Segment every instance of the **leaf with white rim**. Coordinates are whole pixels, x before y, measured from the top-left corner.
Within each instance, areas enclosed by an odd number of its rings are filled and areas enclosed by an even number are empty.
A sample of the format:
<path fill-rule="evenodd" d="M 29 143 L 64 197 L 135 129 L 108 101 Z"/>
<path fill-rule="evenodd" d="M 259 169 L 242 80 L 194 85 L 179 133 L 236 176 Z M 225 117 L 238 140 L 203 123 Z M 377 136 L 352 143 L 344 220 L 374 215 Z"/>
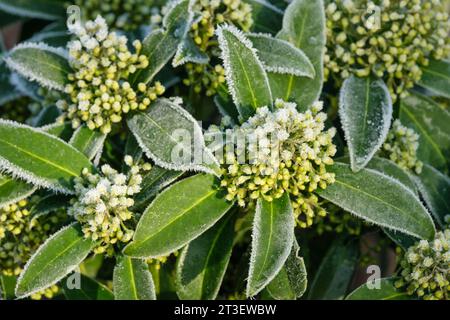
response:
<path fill-rule="evenodd" d="M 174 58 L 172 62 L 172 67 L 177 67 L 185 64 L 189 62 L 197 64 L 206 64 L 210 61 L 208 55 L 204 52 L 202 52 L 194 42 L 191 37 L 186 37 L 179 45 L 176 53 Z"/>
<path fill-rule="evenodd" d="M 415 193 L 410 190 L 397 180 L 372 169 L 363 169 L 357 173 L 353 172 L 347 164 L 337 162 L 327 170 L 336 175 L 336 181 L 325 189 L 317 190 L 318 195 L 326 199 L 354 215 L 371 223 L 418 237 L 422 239 L 434 239 L 435 227 L 432 218 Z"/>
<path fill-rule="evenodd" d="M 345 80 L 340 93 L 339 108 L 339 114 L 350 154 L 350 161 L 352 170 L 356 172 L 364 168 L 385 141 L 391 124 L 392 116 L 392 101 L 388 90 L 383 81 L 371 78 L 360 78 L 353 76 Z"/>
<path fill-rule="evenodd" d="M 10 68 L 31 81 L 36 81 L 46 88 L 64 91 L 64 87 L 68 82 L 68 74 L 72 72 L 68 59 L 67 52 L 59 48 L 51 47 L 44 43 L 22 43 L 11 50 L 5 60 L 9 68 Z"/>
<path fill-rule="evenodd" d="M 102 132 L 92 130 L 87 127 L 83 125 L 78 128 L 74 133 L 69 142 L 71 145 L 81 152 L 91 161 L 97 154 L 101 153 L 106 138 L 106 134 L 100 133 Z"/>
<path fill-rule="evenodd" d="M 248 274 L 246 293 L 247 297 L 251 297 L 257 294 L 272 281 L 281 270 L 289 255 L 293 246 L 295 222 L 293 212 L 288 194 L 284 193 L 282 197 L 269 202 L 262 199 L 258 199 L 252 232 L 252 246 L 250 261 L 249 276 Z"/>
<path fill-rule="evenodd" d="M 243 33 L 234 26 L 225 25 L 218 28 L 216 32 L 218 38 L 221 51 L 221 55 L 225 68 L 225 73 L 228 87 L 234 102 L 242 118 L 246 120 L 255 113 L 256 109 L 265 106 L 272 106 L 272 95 L 266 73 L 262 64 L 258 57 L 257 52 L 252 43 Z"/>
<path fill-rule="evenodd" d="M 307 56 L 303 52 L 303 51 L 297 48 L 289 42 L 280 39 L 274 38 L 269 35 L 263 34 L 248 34 L 247 36 L 257 51 L 258 56 L 266 71 L 281 74 L 288 74 L 297 76 L 301 76 L 309 78 L 314 78 L 315 74 L 315 70 L 314 67 Z"/>
<path fill-rule="evenodd" d="M 36 189 L 36 187 L 21 180 L 14 179 L 10 177 L 6 176 L 0 174 L 0 207 L 17 202 L 31 195 Z"/>

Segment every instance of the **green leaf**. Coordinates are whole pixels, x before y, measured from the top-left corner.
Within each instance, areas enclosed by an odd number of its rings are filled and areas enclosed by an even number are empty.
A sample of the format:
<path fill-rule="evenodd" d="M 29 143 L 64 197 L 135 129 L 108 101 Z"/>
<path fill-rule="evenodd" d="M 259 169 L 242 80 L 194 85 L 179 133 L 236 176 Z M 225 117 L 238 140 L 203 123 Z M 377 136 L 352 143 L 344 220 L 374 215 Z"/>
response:
<path fill-rule="evenodd" d="M 11 73 L 4 62 L 0 60 L 0 112 L 3 105 L 7 103 L 16 99 L 20 98 L 22 95 L 15 87 L 11 80 Z M 3 54 L 0 54 L 0 59 L 4 59 L 3 58 Z"/>
<path fill-rule="evenodd" d="M 338 241 L 333 243 L 327 252 L 320 265 L 314 278 L 308 295 L 308 299 L 335 300 L 339 300 L 344 298 L 355 270 L 358 258 L 358 249 L 357 242 L 353 241 L 349 243 L 343 243 L 343 241 Z"/>
<path fill-rule="evenodd" d="M 211 300 L 215 299 L 218 293 L 230 259 L 233 245 L 234 229 L 234 219 L 232 214 L 228 214 L 214 226 L 186 246 L 181 253 L 177 261 L 177 271 L 176 275 L 177 291 L 178 297 L 183 300 Z"/>
<path fill-rule="evenodd" d="M 245 0 L 243 1 L 251 5 L 252 9 L 252 16 L 254 21 L 252 26 L 252 30 L 257 32 L 261 32 L 274 34 L 278 32 L 281 28 L 283 15 L 283 11 L 272 4 L 273 1 L 261 0 Z"/>
<path fill-rule="evenodd" d="M 118 259 L 117 263 L 114 269 L 113 277 L 114 295 L 116 300 L 156 300 L 155 289 L 152 276 L 150 272 L 147 264 L 145 261 L 131 258 L 120 255 L 117 259 Z"/>
<path fill-rule="evenodd" d="M 336 174 L 336 182 L 325 189 L 317 191 L 319 195 L 358 217 L 375 224 L 424 239 L 434 239 L 435 228 L 432 220 L 426 209 L 415 194 L 398 181 L 379 172 L 371 169 L 362 169 L 359 173 L 354 173 L 347 164 L 340 163 L 336 162 L 328 171 Z"/>
<path fill-rule="evenodd" d="M 16 296 L 22 298 L 44 289 L 56 283 L 76 268 L 87 256 L 97 244 L 91 240 L 85 238 L 78 223 L 74 223 L 62 229 L 49 238 L 36 252 L 27 263 L 18 281 L 16 289 Z"/>
<path fill-rule="evenodd" d="M 50 195 L 40 197 L 37 203 L 33 205 L 30 211 L 31 216 L 35 219 L 41 216 L 55 211 L 61 208 L 67 207 L 68 204 L 71 198 L 70 196 L 64 196 L 57 194 L 58 195 L 52 194 L 48 194 Z"/>
<path fill-rule="evenodd" d="M 303 258 L 299 256 L 300 247 L 295 240 L 290 254 L 283 267 L 274 279 L 269 284 L 266 288 L 273 298 L 279 300 L 295 300 L 301 297 L 307 289 L 307 272 Z"/>
<path fill-rule="evenodd" d="M 390 230 L 386 228 L 382 228 L 384 232 L 389 238 L 406 251 L 406 250 L 420 240 L 420 239 L 417 238 L 410 235 L 405 234 L 401 232 L 397 231 Z"/>
<path fill-rule="evenodd" d="M 365 284 L 362 285 L 349 294 L 346 298 L 346 300 L 411 300 L 411 296 L 404 292 L 397 290 L 394 285 L 396 278 L 384 278 L 379 280 L 380 288 L 375 288 L 371 289 Z"/>
<path fill-rule="evenodd" d="M 184 109 L 177 103 L 168 99 L 162 98 L 152 104 L 152 107 L 146 111 L 137 113 L 128 118 L 127 122 L 129 127 L 145 154 L 155 162 L 159 166 L 167 169 L 187 171 L 188 170 L 201 171 L 209 173 L 215 173 L 219 172 L 219 165 L 213 154 L 205 145 L 202 130 L 195 119 Z"/>
<path fill-rule="evenodd" d="M 36 186 L 40 186 L 61 192 L 68 193 L 72 192 L 73 188 L 73 178 L 80 176 L 84 167 L 93 170 L 92 165 L 86 157 L 74 148 L 63 141 L 41 130 L 8 121 L 0 120 L 0 167 L 10 173 L 15 177 L 19 177 Z"/>
<path fill-rule="evenodd" d="M 282 197 L 271 202 L 266 201 L 262 199 L 258 199 L 254 221 L 252 235 L 252 248 L 250 260 L 249 276 L 247 282 L 246 295 L 250 297 L 254 296 L 273 280 L 280 271 L 290 254 L 294 239 L 294 232 L 295 222 L 289 196 L 285 193 Z"/>
<path fill-rule="evenodd" d="M 57 21 L 48 25 L 39 32 L 34 33 L 32 37 L 27 40 L 33 42 L 43 42 L 51 46 L 58 47 L 65 47 L 70 40 L 70 34 L 67 30 L 67 25 L 66 27 L 65 21 Z"/>
<path fill-rule="evenodd" d="M 346 79 L 340 92 L 339 113 L 346 140 L 349 148 L 351 168 L 356 172 L 364 168 L 386 139 L 391 124 L 392 116 L 392 103 L 389 92 L 383 81 L 368 77 L 362 78 L 352 76 Z"/>
<path fill-rule="evenodd" d="M 178 182 L 158 195 L 152 203 L 145 211 L 138 224 L 132 242 L 124 249 L 124 253 L 129 256 L 142 258 L 163 256 L 179 249 L 200 235 L 208 229 L 226 213 L 233 204 L 226 201 L 215 185 L 215 179 L 213 175 L 199 174 Z"/>
<path fill-rule="evenodd" d="M 172 63 L 172 67 L 177 67 L 189 62 L 197 64 L 206 64 L 209 62 L 209 58 L 207 54 L 199 49 L 200 48 L 196 45 L 191 37 L 186 37 L 179 45 L 176 53 Z"/>
<path fill-rule="evenodd" d="M 445 216 L 450 214 L 450 178 L 429 165 L 425 164 L 423 167 L 421 174 L 414 178 L 422 196 L 427 206 L 440 226 L 444 227 L 446 223 L 445 220 Z"/>
<path fill-rule="evenodd" d="M 12 276 L 0 275 L 0 300 L 4 299 L 5 300 L 11 299 L 11 300 L 15 298 L 15 292 L 14 292 L 17 281 L 17 277 L 16 276 Z"/>
<path fill-rule="evenodd" d="M 47 20 L 51 20 L 60 19 L 65 17 L 65 5 L 64 1 L 58 0 L 0 0 L 0 9 L 11 14 L 24 17 L 34 18 Z"/>
<path fill-rule="evenodd" d="M 147 56 L 149 63 L 147 68 L 138 70 L 131 78 L 131 82 L 134 86 L 141 82 L 146 83 L 150 82 L 162 68 L 163 68 L 176 52 L 179 45 L 184 38 L 192 22 L 193 16 L 191 5 L 191 1 L 187 0 L 177 1 L 164 18 L 164 29 L 154 29 L 143 41 L 141 54 Z"/>
<path fill-rule="evenodd" d="M 43 86 L 47 88 L 63 91 L 65 86 L 68 81 L 68 75 L 71 71 L 66 52 L 59 48 L 54 48 L 42 43 L 24 43 L 15 47 L 8 55 L 5 59 L 8 66 L 13 70 L 17 72 L 24 77 L 32 81 L 36 81 Z"/>
<path fill-rule="evenodd" d="M 97 154 L 101 153 L 106 138 L 106 134 L 104 134 L 98 131 L 94 131 L 85 126 L 80 126 L 74 133 L 72 137 L 69 142 L 72 146 L 81 152 L 91 161 Z"/>
<path fill-rule="evenodd" d="M 20 180 L 13 179 L 9 177 L 0 174 L 0 207 L 13 203 L 17 202 L 31 195 L 37 188 L 25 182 Z"/>
<path fill-rule="evenodd" d="M 257 51 L 258 56 L 263 65 L 265 70 L 268 72 L 301 76 L 310 78 L 314 78 L 315 74 L 315 70 L 314 67 L 307 56 L 299 49 L 295 47 L 289 42 L 280 39 L 274 38 L 269 35 L 263 34 L 248 34 L 247 36 Z"/>
<path fill-rule="evenodd" d="M 243 33 L 233 26 L 225 25 L 217 29 L 217 33 L 226 75 L 228 87 L 232 97 L 241 117 L 245 120 L 254 114 L 257 108 L 265 106 L 272 106 L 272 96 L 267 76 L 263 66 L 257 55 L 252 43 L 245 37 Z"/>
<path fill-rule="evenodd" d="M 446 60 L 435 60 L 431 59 L 428 66 L 422 68 L 423 73 L 419 83 L 421 86 L 440 96 L 450 99 L 450 61 Z"/>
<path fill-rule="evenodd" d="M 67 141 L 72 137 L 73 133 L 72 126 L 71 122 L 65 122 L 61 124 L 60 123 L 56 123 L 44 126 L 40 128 L 43 131 L 47 133 L 56 137 L 58 137 L 65 141 Z"/>
<path fill-rule="evenodd" d="M 303 110 L 309 107 L 312 103 L 318 99 L 322 90 L 323 80 L 323 60 L 326 41 L 325 28 L 325 18 L 324 5 L 322 0 L 295 0 L 290 3 L 285 12 L 283 20 L 283 28 L 277 36 L 277 38 L 288 41 L 296 47 L 302 50 L 313 64 L 315 71 L 315 75 L 314 79 L 310 79 L 291 75 L 269 74 L 270 83 L 274 98 L 279 98 L 297 103 L 299 109 Z"/>
<path fill-rule="evenodd" d="M 67 281 L 63 281 L 63 289 L 64 295 L 67 300 L 114 300 L 114 296 L 111 290 L 104 285 L 93 279 L 82 274 L 78 274 L 81 277 L 80 282 L 80 288 L 69 288 L 67 285 Z"/>
<path fill-rule="evenodd" d="M 418 94 L 411 93 L 409 96 L 401 100 L 400 113 L 400 119 L 404 125 L 413 129 L 419 134 L 419 147 L 417 153 L 417 157 L 422 161 L 429 164 L 438 169 L 447 169 L 448 164 L 448 160 L 450 156 L 450 125 L 450 113 L 432 100 Z"/>
<path fill-rule="evenodd" d="M 154 198 L 157 194 L 157 193 L 170 184 L 182 175 L 184 173 L 181 171 L 168 170 L 157 166 L 153 166 L 151 170 L 143 176 L 140 193 L 135 196 L 134 199 L 135 203 L 134 207 L 139 208 L 144 207 L 148 205 L 150 200 Z"/>
<path fill-rule="evenodd" d="M 228 92 L 223 92 L 223 90 L 220 90 L 218 96 L 217 94 L 214 98 L 214 102 L 218 109 L 221 115 L 224 117 L 228 116 L 230 119 L 233 125 L 239 124 L 239 113 L 231 98 L 228 94 Z"/>

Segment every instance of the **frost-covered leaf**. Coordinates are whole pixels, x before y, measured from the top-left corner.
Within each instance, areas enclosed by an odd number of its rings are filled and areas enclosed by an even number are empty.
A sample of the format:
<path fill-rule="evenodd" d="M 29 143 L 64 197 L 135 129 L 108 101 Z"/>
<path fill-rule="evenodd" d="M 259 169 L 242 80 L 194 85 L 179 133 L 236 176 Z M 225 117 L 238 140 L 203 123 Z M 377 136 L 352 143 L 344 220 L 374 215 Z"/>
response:
<path fill-rule="evenodd" d="M 272 96 L 266 72 L 251 42 L 240 30 L 233 26 L 225 25 L 217 29 L 219 44 L 222 54 L 222 58 L 225 68 L 225 73 L 229 90 L 241 117 L 245 120 L 254 114 L 256 109 L 260 107 L 272 105 Z"/>
<path fill-rule="evenodd" d="M 366 283 L 362 285 L 349 294 L 345 299 L 348 300 L 411 300 L 412 298 L 404 291 L 396 289 L 394 284 L 397 279 L 395 278 L 383 278 L 378 280 L 380 287 L 378 288 L 369 288 Z"/>
<path fill-rule="evenodd" d="M 271 282 L 280 271 L 286 261 L 293 246 L 295 221 L 289 197 L 286 193 L 280 198 L 269 202 L 262 199 L 258 199 L 252 233 L 252 247 L 249 272 L 247 283 L 246 294 L 249 297 L 255 296 Z"/>
<path fill-rule="evenodd" d="M 124 248 L 124 253 L 129 256 L 145 258 L 150 257 L 160 257 L 179 249 L 200 235 L 208 229 L 226 213 L 233 203 L 226 201 L 216 185 L 215 177 L 211 175 L 199 174 L 180 181 L 158 195 L 145 211 L 138 224 L 132 242 Z"/>
<path fill-rule="evenodd" d="M 339 300 L 344 298 L 355 270 L 358 258 L 358 246 L 356 240 L 346 244 L 341 240 L 333 243 L 324 257 L 314 277 L 308 295 L 308 299 L 335 300 Z"/>
<path fill-rule="evenodd" d="M 150 82 L 155 76 L 170 60 L 176 52 L 179 45 L 184 38 L 192 22 L 193 16 L 193 12 L 191 8 L 192 3 L 189 0 L 173 1 L 174 4 L 166 15 L 163 22 L 164 29 L 154 29 L 143 41 L 141 54 L 147 56 L 150 64 L 144 69 L 138 70 L 131 78 L 131 83 L 135 85 L 141 82 L 146 83 Z"/>
<path fill-rule="evenodd" d="M 16 202 L 29 196 L 36 190 L 36 187 L 21 180 L 14 179 L 10 177 L 0 174 L 0 207 Z"/>
<path fill-rule="evenodd" d="M 97 154 L 101 153 L 106 138 L 106 134 L 104 134 L 98 131 L 94 131 L 90 129 L 85 126 L 80 126 L 74 133 L 72 137 L 69 142 L 72 146 L 82 153 L 91 161 Z"/>
<path fill-rule="evenodd" d="M 96 245 L 92 240 L 85 238 L 78 223 L 74 223 L 62 229 L 49 238 L 36 252 L 27 263 L 18 281 L 16 289 L 16 296 L 22 298 L 44 289 L 54 284 L 71 272 L 82 262 Z"/>
<path fill-rule="evenodd" d="M 43 187 L 65 193 L 71 193 L 73 189 L 73 179 L 79 176 L 84 167 L 92 170 L 92 165 L 84 155 L 74 148 L 63 141 L 41 130 L 30 127 L 9 121 L 0 120 L 0 166 L 1 170 L 8 172 L 14 177 L 20 178 L 34 185 Z"/>
<path fill-rule="evenodd" d="M 299 49 L 294 46 L 289 42 L 280 39 L 274 38 L 269 35 L 263 34 L 248 34 L 247 36 L 251 41 L 257 52 L 258 56 L 266 71 L 275 73 L 286 74 L 314 78 L 315 74 L 315 70 L 314 67 L 307 56 Z"/>
<path fill-rule="evenodd" d="M 89 277 L 79 273 L 80 279 L 80 288 L 69 288 L 67 280 L 62 282 L 63 284 L 63 293 L 67 300 L 114 300 L 114 296 L 111 290 L 101 283 Z"/>
<path fill-rule="evenodd" d="M 220 93 L 214 97 L 214 102 L 218 109 L 220 113 L 223 117 L 229 117 L 229 118 L 234 126 L 240 123 L 239 118 L 239 113 L 230 96 L 226 93 L 226 94 L 222 92 Z"/>
<path fill-rule="evenodd" d="M 283 267 L 274 279 L 269 284 L 266 288 L 273 298 L 279 300 L 295 300 L 301 297 L 307 289 L 307 272 L 303 258 L 299 256 L 300 247 L 295 240 L 290 254 Z"/>
<path fill-rule="evenodd" d="M 68 75 L 71 71 L 66 52 L 59 48 L 53 48 L 44 43 L 23 43 L 13 48 L 5 59 L 8 66 L 13 70 L 17 72 L 24 77 L 32 81 L 36 81 L 46 88 L 63 91 L 66 83 L 68 82 Z"/>
<path fill-rule="evenodd" d="M 433 215 L 435 219 L 442 228 L 446 225 L 445 216 L 450 214 L 450 178 L 429 165 L 425 164 L 423 167 L 421 174 L 415 177 L 416 182 L 423 199 Z"/>
<path fill-rule="evenodd" d="M 252 13 L 253 21 L 252 30 L 258 32 L 263 32 L 267 33 L 276 34 L 281 28 L 283 15 L 283 11 L 279 8 L 272 4 L 273 1 L 263 0 L 244 0 L 244 2 L 249 3 L 252 8 Z"/>
<path fill-rule="evenodd" d="M 336 182 L 324 189 L 318 191 L 319 195 L 360 218 L 372 223 L 418 237 L 424 239 L 431 239 L 434 237 L 435 229 L 433 222 L 428 212 L 414 192 L 410 190 L 398 181 L 379 172 L 372 169 L 362 169 L 359 173 L 354 173 L 347 164 L 337 162 L 328 170 L 336 174 Z"/>
<path fill-rule="evenodd" d="M 349 150 L 350 156 L 351 169 L 356 172 L 364 168 L 386 139 L 391 124 L 392 116 L 392 103 L 388 89 L 382 80 L 377 80 L 369 77 L 365 78 L 360 78 L 353 76 L 344 81 L 340 94 L 339 109 L 340 118 Z"/>
<path fill-rule="evenodd" d="M 59 138 L 65 141 L 69 141 L 73 134 L 73 131 L 71 122 L 65 122 L 63 123 L 56 123 L 48 125 L 46 125 L 40 128 L 43 131 L 49 134 Z"/>
<path fill-rule="evenodd" d="M 219 170 L 219 165 L 210 150 L 206 148 L 201 127 L 199 126 L 197 122 L 188 112 L 175 102 L 167 99 L 158 99 L 147 111 L 137 113 L 128 118 L 127 122 L 129 127 L 145 154 L 155 162 L 159 166 L 172 170 L 188 170 L 201 171 L 209 173 L 217 173 Z"/>
<path fill-rule="evenodd" d="M 417 157 L 424 162 L 427 163 L 440 170 L 447 170 L 448 162 L 450 155 L 450 113 L 432 100 L 418 94 L 412 94 L 401 100 L 400 113 L 400 117 L 402 124 L 415 130 L 419 135 L 419 147 L 417 153 Z"/>
<path fill-rule="evenodd" d="M 121 255 L 117 257 L 117 261 L 113 275 L 113 283 L 115 300 L 156 300 L 155 288 L 152 276 L 149 270 L 148 265 L 144 260 L 135 259 Z"/>
<path fill-rule="evenodd" d="M 66 196 L 51 194 L 47 195 L 40 196 L 38 202 L 31 207 L 30 213 L 34 220 L 35 219 L 41 216 L 55 211 L 61 208 L 67 207 L 69 202 L 70 202 L 71 196 Z"/>
<path fill-rule="evenodd" d="M 391 230 L 387 228 L 382 228 L 384 232 L 389 238 L 406 251 L 406 250 L 420 240 L 420 239 L 417 238 L 410 235 L 405 234 L 399 231 Z"/>
<path fill-rule="evenodd" d="M 177 51 L 174 58 L 172 62 L 172 67 L 177 67 L 189 62 L 197 64 L 206 64 L 209 62 L 209 58 L 206 53 L 201 51 L 197 45 L 194 42 L 191 37 L 185 37 L 178 47 Z"/>
<path fill-rule="evenodd" d="M 312 103 L 318 99 L 322 90 L 323 78 L 323 59 L 326 41 L 325 30 L 325 20 L 324 5 L 322 0 L 293 0 L 287 8 L 284 15 L 282 29 L 276 37 L 288 41 L 305 53 L 315 68 L 315 75 L 314 79 L 310 79 L 303 77 L 270 73 L 269 78 L 272 91 L 274 98 L 280 98 L 286 101 L 291 101 L 296 102 L 300 110 L 308 108 Z"/>
<path fill-rule="evenodd" d="M 0 0 L 0 10 L 4 11 L 17 16 L 33 18 L 48 20 L 53 20 L 60 19 L 65 17 L 65 5 L 64 1 L 58 0 Z"/>
<path fill-rule="evenodd" d="M 169 170 L 158 166 L 153 166 L 151 170 L 147 173 L 143 175 L 141 186 L 141 192 L 134 197 L 135 204 L 134 207 L 138 208 L 142 208 L 148 206 L 149 202 L 164 188 L 180 177 L 184 173 L 181 171 Z"/>
<path fill-rule="evenodd" d="M 213 227 L 191 242 L 182 250 L 177 262 L 176 280 L 177 286 L 177 293 L 180 299 L 185 300 L 211 300 L 215 299 L 218 293 L 230 259 L 233 245 L 234 229 L 234 219 L 232 214 L 228 214 Z"/>
<path fill-rule="evenodd" d="M 419 84 L 439 96 L 445 97 L 450 99 L 450 61 L 446 60 L 431 60 L 428 66 L 422 68 L 423 73 L 421 78 Z"/>

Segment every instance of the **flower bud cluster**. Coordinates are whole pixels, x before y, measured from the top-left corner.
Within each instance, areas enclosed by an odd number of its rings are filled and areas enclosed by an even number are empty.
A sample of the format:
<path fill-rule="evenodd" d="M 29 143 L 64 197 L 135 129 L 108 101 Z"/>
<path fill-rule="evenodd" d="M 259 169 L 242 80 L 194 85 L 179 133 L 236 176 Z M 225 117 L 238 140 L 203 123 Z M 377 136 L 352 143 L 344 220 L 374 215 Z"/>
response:
<path fill-rule="evenodd" d="M 69 101 L 59 100 L 57 104 L 65 113 L 61 119 L 70 118 L 75 129 L 84 123 L 92 130 L 99 129 L 104 133 L 110 133 L 112 124 L 122 121 L 123 116 L 132 110 L 145 110 L 158 96 L 164 93 L 164 88 L 158 81 L 151 87 L 143 83 L 139 83 L 136 88 L 132 87 L 128 81 L 131 75 L 139 70 L 148 67 L 149 61 L 145 55 L 140 55 L 142 44 L 137 40 L 133 42 L 135 53 L 131 52 L 127 46 L 128 39 L 124 36 L 120 36 L 113 32 L 109 32 L 105 21 L 102 17 L 98 16 L 95 21 L 89 21 L 83 26 L 76 26 L 71 29 L 79 39 L 68 44 L 70 52 L 71 65 L 75 72 L 69 75 L 69 84 L 65 86 L 65 91 L 70 97 Z"/>
<path fill-rule="evenodd" d="M 382 148 L 382 153 L 388 158 L 404 169 L 408 170 L 412 170 L 419 175 L 422 171 L 423 163 L 417 159 L 417 150 L 419 146 L 419 136 L 413 129 L 403 126 L 397 118 L 394 122 L 392 127 Z"/>
<path fill-rule="evenodd" d="M 152 8 L 155 4 L 156 0 L 75 0 L 74 4 L 79 6 L 83 9 L 83 13 L 86 14 L 86 18 L 91 20 L 95 19 L 98 15 L 103 16 L 108 24 L 114 29 L 125 31 L 133 31 L 138 30 L 141 25 L 147 25 L 149 22 L 152 15 Z"/>
<path fill-rule="evenodd" d="M 4 206 L 0 208 L 0 240 L 6 237 L 7 232 L 13 235 L 19 235 L 27 226 L 29 222 L 29 218 L 30 212 L 28 209 L 28 200 L 20 200 L 19 202 Z"/>
<path fill-rule="evenodd" d="M 237 136 L 242 135 L 255 143 L 250 143 L 244 152 L 249 161 L 240 161 L 242 151 L 226 149 L 222 167 L 222 177 L 221 184 L 227 191 L 227 200 L 236 200 L 240 206 L 245 207 L 253 203 L 259 198 L 271 201 L 282 196 L 286 191 L 290 196 L 292 205 L 297 222 L 300 227 L 305 228 L 313 224 L 315 214 L 326 215 L 325 210 L 320 206 L 318 197 L 313 192 L 318 188 L 324 189 L 335 181 L 334 174 L 327 172 L 327 166 L 333 164 L 333 157 L 336 152 L 336 147 L 332 141 L 336 131 L 332 128 L 325 131 L 326 115 L 321 112 L 322 106 L 321 102 L 314 103 L 310 110 L 303 113 L 298 112 L 295 103 L 288 103 L 278 99 L 272 112 L 266 107 L 257 109 L 256 114 L 239 127 L 232 129 Z"/>
<path fill-rule="evenodd" d="M 400 279 L 394 284 L 398 288 L 404 287 L 409 295 L 415 295 L 423 299 L 430 300 L 450 300 L 450 229 L 445 230 L 437 233 L 435 239 L 431 241 L 422 240 L 408 249 L 401 263 L 402 270 Z"/>
<path fill-rule="evenodd" d="M 338 82 L 354 74 L 362 78 L 371 74 L 385 79 L 394 100 L 399 96 L 406 96 L 406 89 L 412 87 L 422 76 L 421 68 L 429 63 L 429 58 L 444 59 L 450 54 L 450 40 L 448 36 L 450 31 L 450 23 L 449 16 L 443 1 L 435 0 L 329 0 L 326 7 L 327 27 L 327 52 L 325 56 L 325 76 L 333 75 Z"/>
<path fill-rule="evenodd" d="M 126 243 L 130 241 L 134 232 L 130 225 L 135 217 L 134 213 L 130 209 L 134 204 L 133 196 L 141 191 L 141 184 L 142 180 L 141 171 L 147 171 L 151 169 L 151 165 L 147 163 L 141 165 L 133 162 L 133 159 L 129 156 L 125 156 L 125 162 L 130 168 L 128 175 L 120 173 L 108 165 L 101 166 L 101 174 L 95 173 L 91 173 L 86 169 L 83 170 L 82 177 L 75 179 L 75 189 L 77 197 L 72 200 L 72 205 L 67 212 L 81 223 L 83 232 L 86 237 L 99 242 L 94 252 L 99 254 L 105 252 L 110 255 L 114 252 L 114 245 L 119 242 Z"/>
<path fill-rule="evenodd" d="M 26 97 L 20 97 L 20 98 L 9 101 L 4 104 L 0 107 L 0 118 L 9 120 L 13 120 L 21 123 L 25 123 L 27 119 L 31 116 L 30 108 L 29 107 L 31 102 L 30 98 Z"/>

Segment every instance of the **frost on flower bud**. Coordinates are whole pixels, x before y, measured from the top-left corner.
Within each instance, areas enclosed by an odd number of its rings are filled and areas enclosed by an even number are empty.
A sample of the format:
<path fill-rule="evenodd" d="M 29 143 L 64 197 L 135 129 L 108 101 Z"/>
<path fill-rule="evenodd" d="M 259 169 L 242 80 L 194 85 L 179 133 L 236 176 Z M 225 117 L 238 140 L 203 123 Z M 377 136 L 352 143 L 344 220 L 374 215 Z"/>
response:
<path fill-rule="evenodd" d="M 252 205 L 259 198 L 271 201 L 282 196 L 286 191 L 290 196 L 292 205 L 297 222 L 300 227 L 305 228 L 313 224 L 315 215 L 324 212 L 318 197 L 312 193 L 319 188 L 323 189 L 334 182 L 334 174 L 327 172 L 327 166 L 333 164 L 332 158 L 336 152 L 336 148 L 332 141 L 335 131 L 334 127 L 325 131 L 325 114 L 321 113 L 322 106 L 321 102 L 316 102 L 311 109 L 303 113 L 298 112 L 295 103 L 288 103 L 278 99 L 275 104 L 275 110 L 271 111 L 266 107 L 257 109 L 256 114 L 241 125 L 232 129 L 228 133 L 237 138 L 232 146 L 227 145 L 225 151 L 226 156 L 222 161 L 222 177 L 221 184 L 228 192 L 226 198 L 231 201 L 235 199 L 240 206 L 245 207 Z M 246 142 L 245 151 L 241 150 L 237 141 L 244 138 Z"/>
<path fill-rule="evenodd" d="M 146 163 L 142 164 L 135 164 L 134 160 L 129 156 L 125 156 L 124 163 L 132 169 L 127 175 L 118 172 L 109 165 L 103 165 L 101 168 L 101 173 L 93 173 L 83 170 L 82 177 L 75 180 L 75 186 L 76 198 L 72 201 L 72 205 L 67 212 L 81 223 L 83 232 L 86 238 L 90 238 L 98 242 L 97 246 L 94 250 L 95 253 L 105 253 L 111 255 L 114 251 L 114 244 L 121 242 L 125 243 L 130 241 L 133 235 L 134 225 L 134 213 L 130 209 L 134 204 L 133 196 L 141 191 L 140 186 L 142 181 L 142 177 L 140 173 L 151 169 L 150 165 Z"/>
<path fill-rule="evenodd" d="M 430 242 L 423 240 L 408 249 L 401 263 L 400 279 L 395 284 L 397 288 L 404 288 L 409 295 L 415 295 L 422 299 L 431 300 L 450 300 L 450 229 L 445 230 L 437 233 L 435 239 Z"/>
<path fill-rule="evenodd" d="M 371 74 L 385 80 L 394 99 L 406 95 L 408 89 L 414 86 L 420 79 L 422 75 L 421 67 L 426 66 L 431 58 L 440 60 L 446 58 L 450 53 L 450 40 L 448 36 L 450 29 L 450 21 L 445 1 L 414 0 L 402 1 L 335 0 L 326 0 L 327 32 L 327 52 L 325 56 L 325 77 L 332 76 L 338 83 L 353 74 L 362 77 Z"/>
<path fill-rule="evenodd" d="M 60 120 L 71 119 L 74 129 L 84 123 L 92 130 L 99 130 L 106 134 L 110 132 L 113 124 L 120 122 L 126 114 L 133 110 L 145 110 L 159 96 L 163 94 L 165 90 L 161 83 L 157 82 L 152 87 L 139 83 L 135 89 L 129 84 L 129 78 L 139 70 L 147 67 L 149 62 L 146 56 L 140 54 L 142 46 L 139 41 L 134 41 L 133 45 L 135 49 L 133 54 L 127 47 L 128 38 L 109 31 L 107 25 L 103 17 L 99 16 L 93 21 L 87 21 L 83 27 L 76 27 L 71 30 L 77 38 L 68 44 L 69 53 L 71 58 L 70 62 L 74 72 L 68 76 L 68 83 L 64 89 L 69 99 L 57 101 L 57 106 L 64 112 Z"/>
<path fill-rule="evenodd" d="M 189 32 L 189 36 L 201 52 L 205 54 L 209 59 L 209 63 L 203 64 L 189 62 L 185 64 L 185 70 L 188 76 L 182 81 L 186 86 L 190 86 L 193 91 L 198 94 L 203 93 L 208 96 L 212 96 L 216 93 L 219 86 L 225 82 L 225 73 L 224 68 L 218 63 L 219 52 L 217 40 L 215 33 L 217 26 L 226 23 L 237 27 L 247 33 L 253 24 L 252 11 L 252 6 L 248 3 L 242 0 L 217 0 L 213 1 L 193 0 L 193 10 L 195 14 L 195 19 Z M 187 61 L 181 59 L 179 66 Z M 167 8 L 163 8 L 163 12 L 167 10 Z"/>
<path fill-rule="evenodd" d="M 402 168 L 408 170 L 412 170 L 419 175 L 422 171 L 423 163 L 417 159 L 417 150 L 419 146 L 419 136 L 413 129 L 403 126 L 398 119 L 394 121 L 392 129 L 389 132 L 381 151 L 382 155 L 394 162 Z"/>

